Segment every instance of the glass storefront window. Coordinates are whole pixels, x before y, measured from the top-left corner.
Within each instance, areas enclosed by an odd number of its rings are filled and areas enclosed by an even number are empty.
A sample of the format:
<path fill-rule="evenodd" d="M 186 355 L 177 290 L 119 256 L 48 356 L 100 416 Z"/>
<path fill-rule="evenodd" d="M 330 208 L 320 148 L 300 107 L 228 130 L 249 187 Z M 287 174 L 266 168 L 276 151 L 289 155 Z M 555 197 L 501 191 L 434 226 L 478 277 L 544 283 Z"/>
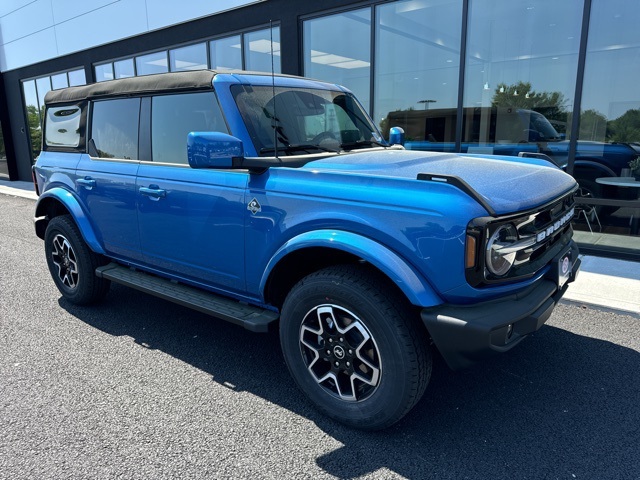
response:
<path fill-rule="evenodd" d="M 52 89 L 58 89 L 65 88 L 69 86 L 68 83 L 67 74 L 65 73 L 59 73 L 61 74 L 52 75 L 51 78 Z"/>
<path fill-rule="evenodd" d="M 176 49 L 170 50 L 170 67 L 171 71 L 176 71 L 199 70 L 207 68 L 207 60 L 206 43 L 201 43 Z"/>
<path fill-rule="evenodd" d="M 114 78 L 113 67 L 113 63 L 105 63 L 107 64 L 95 65 L 94 69 L 96 78 L 96 82 L 100 82 L 104 81 L 113 80 Z"/>
<path fill-rule="evenodd" d="M 574 171 L 574 176 L 582 178 L 581 186 L 588 197 L 602 198 L 610 202 L 605 205 L 594 205 L 600 224 L 594 226 L 607 234 L 639 235 L 638 218 L 640 214 L 640 108 L 640 91 L 637 85 L 640 60 L 640 43 L 638 39 L 636 23 L 640 15 L 640 3 L 623 0 L 593 0 L 589 28 L 578 138 Z M 585 226 L 584 218 L 580 225 L 585 231 L 596 222 Z M 584 240 L 589 240 L 592 236 L 587 234 Z M 640 248 L 636 240 L 636 249 Z"/>
<path fill-rule="evenodd" d="M 303 39 L 304 57 L 304 76 L 324 80 L 343 85 L 351 89 L 369 113 L 370 111 L 371 54 L 371 9 L 367 8 L 304 21 L 304 35 Z"/>
<path fill-rule="evenodd" d="M 126 59 L 114 62 L 114 73 L 116 79 L 132 77 L 135 76 L 134 64 L 132 58 L 128 58 L 130 59 Z"/>
<path fill-rule="evenodd" d="M 272 29 L 267 29 L 251 32 L 244 35 L 244 50 L 245 66 L 247 70 L 259 72 L 272 72 L 273 66 L 273 73 L 281 73 L 280 50 L 280 30 L 277 26 Z M 272 53 L 274 58 L 272 63 Z"/>
<path fill-rule="evenodd" d="M 136 58 L 136 68 L 138 76 L 160 73 L 164 73 L 169 71 L 168 68 L 167 51 L 163 51 L 137 57 Z"/>
<path fill-rule="evenodd" d="M 210 65 L 213 70 L 223 70 L 242 69 L 242 46 L 241 37 L 238 35 L 236 36 L 210 41 Z"/>
<path fill-rule="evenodd" d="M 86 78 L 84 69 L 76 69 L 78 70 L 69 71 L 68 74 L 69 86 L 77 86 L 86 84 Z"/>
<path fill-rule="evenodd" d="M 464 96 L 464 112 L 461 151 L 514 155 L 522 151 L 545 153 L 561 165 L 566 165 L 569 151 L 569 120 L 571 115 L 576 82 L 582 11 L 582 2 L 558 2 L 554 0 L 496 0 L 492 2 L 470 2 Z"/>
<path fill-rule="evenodd" d="M 36 83 L 38 103 L 41 119 L 42 121 L 42 114 L 44 110 L 45 102 L 45 94 L 51 90 L 51 84 L 50 77 L 46 76 L 48 77 L 43 77 L 36 79 Z M 43 123 L 41 120 L 41 125 Z"/>
<path fill-rule="evenodd" d="M 461 34 L 462 2 L 455 0 L 407 0 L 377 6 L 376 27 L 374 118 L 381 128 L 383 135 L 388 138 L 389 127 L 400 126 L 405 130 L 407 148 L 414 149 L 454 151 L 455 147 L 455 133 Z"/>
<path fill-rule="evenodd" d="M 35 79 L 23 82 L 22 86 L 25 104 L 25 108 L 27 119 L 27 124 L 29 132 L 29 138 L 31 150 L 32 162 L 38 155 L 41 149 L 42 133 L 40 117 L 40 111 Z"/>

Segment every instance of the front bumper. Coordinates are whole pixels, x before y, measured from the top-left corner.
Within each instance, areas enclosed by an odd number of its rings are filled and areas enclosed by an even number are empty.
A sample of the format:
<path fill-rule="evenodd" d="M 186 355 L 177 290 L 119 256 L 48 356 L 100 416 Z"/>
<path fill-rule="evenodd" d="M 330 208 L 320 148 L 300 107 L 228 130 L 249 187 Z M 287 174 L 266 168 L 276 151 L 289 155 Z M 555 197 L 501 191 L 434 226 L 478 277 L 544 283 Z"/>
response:
<path fill-rule="evenodd" d="M 548 275 L 524 291 L 514 295 L 489 302 L 465 306 L 444 305 L 422 309 L 421 317 L 431 336 L 434 343 L 450 367 L 455 370 L 466 368 L 481 359 L 509 350 L 517 345 L 529 334 L 536 331 L 546 322 L 570 283 L 576 279 L 581 263 L 575 243 L 571 242 L 569 248 L 556 258 L 554 263 L 559 268 L 552 268 Z M 561 278 L 561 260 L 566 257 L 570 258 L 570 272 L 565 272 L 566 284 Z"/>

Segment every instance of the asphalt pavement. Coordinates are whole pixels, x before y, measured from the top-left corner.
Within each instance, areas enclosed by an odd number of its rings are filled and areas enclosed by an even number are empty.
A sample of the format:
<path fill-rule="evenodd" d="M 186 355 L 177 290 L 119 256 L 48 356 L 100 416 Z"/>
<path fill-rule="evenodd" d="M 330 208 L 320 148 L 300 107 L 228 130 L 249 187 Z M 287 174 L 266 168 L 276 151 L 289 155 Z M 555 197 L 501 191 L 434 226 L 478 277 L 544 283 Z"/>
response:
<path fill-rule="evenodd" d="M 8 194 L 0 196 L 0 479 L 189 478 L 281 478 L 594 479 L 640 479 L 640 320 L 626 303 L 603 308 L 575 298 L 559 305 L 546 325 L 511 352 L 461 372 L 451 372 L 437 356 L 431 382 L 423 399 L 404 420 L 384 432 L 364 433 L 346 428 L 319 414 L 297 390 L 284 365 L 276 333 L 254 334 L 241 328 L 115 284 L 103 304 L 82 308 L 65 302 L 55 287 L 46 268 L 42 242 L 34 234 L 32 222 L 34 200 Z"/>

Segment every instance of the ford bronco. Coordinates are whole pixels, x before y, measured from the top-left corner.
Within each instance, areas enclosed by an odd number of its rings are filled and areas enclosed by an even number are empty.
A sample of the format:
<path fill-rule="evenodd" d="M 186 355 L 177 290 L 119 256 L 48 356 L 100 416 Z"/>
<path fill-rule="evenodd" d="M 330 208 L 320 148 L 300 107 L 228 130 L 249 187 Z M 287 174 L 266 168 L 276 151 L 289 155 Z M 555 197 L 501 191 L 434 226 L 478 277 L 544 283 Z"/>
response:
<path fill-rule="evenodd" d="M 35 211 L 35 232 L 44 242 L 47 266 L 64 299 L 76 304 L 91 304 L 106 296 L 111 282 L 118 282 L 259 332 L 278 326 L 285 362 L 299 387 L 322 412 L 347 425 L 365 429 L 382 429 L 400 420 L 420 399 L 430 378 L 433 351 L 437 350 L 452 369 L 464 368 L 489 355 L 510 350 L 546 322 L 581 265 L 572 234 L 576 181 L 555 166 L 540 159 L 506 157 L 502 158 L 409 151 L 400 146 L 402 132 L 396 128 L 387 142 L 353 95 L 343 87 L 302 78 L 235 72 L 194 71 L 129 78 L 53 91 L 47 94 L 43 147 L 33 171 L 39 197 Z"/>

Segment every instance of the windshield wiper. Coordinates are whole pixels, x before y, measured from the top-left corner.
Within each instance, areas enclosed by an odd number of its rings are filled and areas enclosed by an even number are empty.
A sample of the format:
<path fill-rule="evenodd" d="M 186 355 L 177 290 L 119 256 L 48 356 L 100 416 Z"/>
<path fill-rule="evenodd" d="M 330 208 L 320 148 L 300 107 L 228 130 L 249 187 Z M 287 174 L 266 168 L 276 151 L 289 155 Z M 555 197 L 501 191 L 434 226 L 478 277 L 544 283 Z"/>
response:
<path fill-rule="evenodd" d="M 377 141 L 369 140 L 360 140 L 352 142 L 346 142 L 341 144 L 340 147 L 346 150 L 364 147 L 378 146 L 385 147 L 390 146 L 388 145 Z"/>
<path fill-rule="evenodd" d="M 333 149 L 328 148 L 314 144 L 290 144 L 277 147 L 277 149 L 274 147 L 265 147 L 260 150 L 260 154 L 280 152 L 287 153 L 291 153 L 295 152 L 304 151 L 308 152 L 311 150 L 317 150 L 326 152 L 337 153 L 337 151 Z"/>

